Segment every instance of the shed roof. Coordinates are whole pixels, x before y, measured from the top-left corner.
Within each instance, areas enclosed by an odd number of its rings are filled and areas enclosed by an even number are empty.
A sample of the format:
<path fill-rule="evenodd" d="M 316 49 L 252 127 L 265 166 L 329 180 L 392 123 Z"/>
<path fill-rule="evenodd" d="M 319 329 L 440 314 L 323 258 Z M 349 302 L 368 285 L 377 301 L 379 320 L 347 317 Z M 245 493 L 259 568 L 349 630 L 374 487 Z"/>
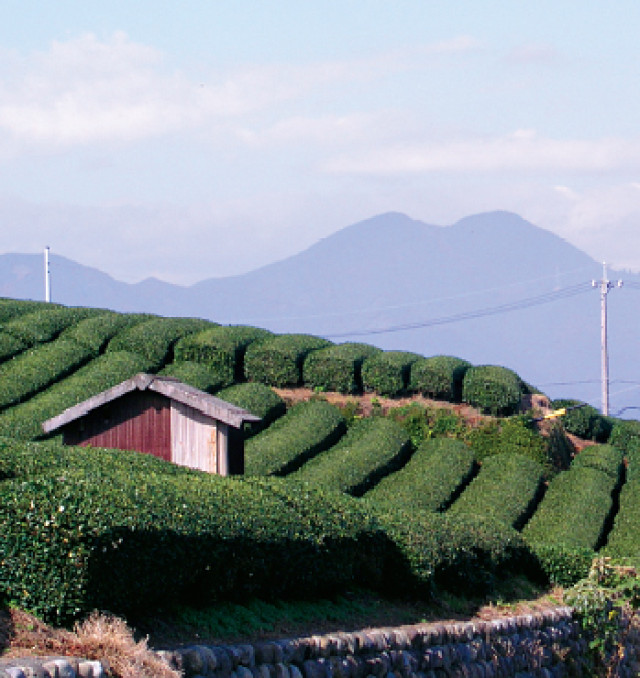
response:
<path fill-rule="evenodd" d="M 151 390 L 193 408 L 210 417 L 236 428 L 240 428 L 244 422 L 251 422 L 260 421 L 260 417 L 198 389 L 181 382 L 175 378 L 144 373 L 139 373 L 133 377 L 78 404 L 67 409 L 59 415 L 44 422 L 42 426 L 45 433 L 50 433 L 86 415 L 93 410 L 119 398 L 135 390 Z"/>

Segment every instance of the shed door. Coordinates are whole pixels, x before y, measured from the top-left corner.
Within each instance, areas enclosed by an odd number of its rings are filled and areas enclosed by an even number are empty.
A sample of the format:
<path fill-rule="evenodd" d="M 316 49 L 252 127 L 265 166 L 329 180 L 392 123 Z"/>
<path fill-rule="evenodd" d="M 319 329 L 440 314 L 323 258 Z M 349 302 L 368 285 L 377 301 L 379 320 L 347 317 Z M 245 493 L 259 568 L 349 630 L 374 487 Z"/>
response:
<path fill-rule="evenodd" d="M 171 411 L 172 460 L 177 464 L 217 474 L 217 430 L 216 421 L 204 415 L 200 412 L 181 403 L 172 400 Z"/>

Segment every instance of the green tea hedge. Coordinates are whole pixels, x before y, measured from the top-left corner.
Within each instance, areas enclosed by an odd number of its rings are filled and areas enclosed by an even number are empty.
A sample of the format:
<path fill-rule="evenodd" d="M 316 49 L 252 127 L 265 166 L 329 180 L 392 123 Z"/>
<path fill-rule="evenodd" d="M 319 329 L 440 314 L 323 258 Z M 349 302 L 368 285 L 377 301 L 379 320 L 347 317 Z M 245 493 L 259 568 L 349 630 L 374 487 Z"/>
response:
<path fill-rule="evenodd" d="M 42 302 L 27 300 L 19 300 L 8 298 L 0 298 L 0 324 L 3 324 L 19 316 L 38 310 L 43 307 L 50 306 Z M 53 308 L 57 308 L 57 304 L 50 307 Z"/>
<path fill-rule="evenodd" d="M 632 420 L 612 419 L 613 423 L 611 432 L 608 443 L 621 450 L 626 454 L 633 451 L 640 451 L 640 421 Z"/>
<path fill-rule="evenodd" d="M 286 475 L 294 471 L 314 456 L 335 444 L 345 432 L 346 426 L 339 409 L 325 401 L 309 401 L 299 403 L 291 408 L 285 415 L 276 421 L 267 429 L 245 442 L 245 475 Z"/>
<path fill-rule="evenodd" d="M 168 364 L 158 373 L 162 375 L 172 377 L 186 384 L 205 392 L 212 393 L 219 389 L 225 382 L 220 383 L 219 375 L 214 372 L 207 366 L 200 363 L 189 361 L 180 361 Z"/>
<path fill-rule="evenodd" d="M 394 473 L 382 478 L 379 483 L 364 495 L 363 499 L 376 505 L 387 505 L 408 510 L 443 511 L 476 471 L 476 462 L 472 451 L 461 441 L 448 438 L 433 438 L 425 441 L 421 444 L 404 467 Z"/>
<path fill-rule="evenodd" d="M 313 458 L 292 476 L 297 481 L 301 481 L 325 490 L 346 492 L 354 496 L 360 496 L 377 484 L 381 478 L 400 468 L 408 461 L 411 451 L 410 438 L 401 425 L 389 419 L 380 417 L 373 417 L 357 421 L 338 444 Z"/>
<path fill-rule="evenodd" d="M 537 543 L 530 546 L 538 561 L 540 567 L 551 584 L 566 587 L 572 586 L 587 576 L 594 559 L 597 555 L 594 550 L 584 547 L 572 547 L 561 544 L 545 544 Z"/>
<path fill-rule="evenodd" d="M 0 364 L 0 409 L 16 404 L 28 398 L 49 385 L 61 379 L 95 356 L 93 351 L 70 340 L 60 339 L 26 351 L 10 360 Z"/>
<path fill-rule="evenodd" d="M 269 426 L 286 413 L 286 404 L 282 398 L 266 385 L 255 382 L 248 382 L 231 386 L 221 390 L 216 395 L 223 400 L 242 408 L 259 417 L 260 422 L 245 423 L 245 433 L 247 437 L 258 433 Z"/>
<path fill-rule="evenodd" d="M 451 356 L 440 355 L 424 358 L 420 358 L 411 365 L 409 390 L 431 398 L 452 402 L 459 402 L 462 398 L 462 386 L 464 375 L 472 364 L 465 360 Z"/>
<path fill-rule="evenodd" d="M 23 441 L 43 436 L 42 423 L 48 419 L 59 414 L 66 409 L 141 372 L 150 371 L 151 363 L 140 355 L 119 351 L 114 351 L 100 356 L 82 367 L 65 379 L 54 384 L 26 402 L 14 406 L 0 413 L 0 436 L 14 437 Z"/>
<path fill-rule="evenodd" d="M 511 526 L 519 530 L 529 518 L 541 495 L 544 476 L 544 470 L 542 466 L 528 457 L 516 454 L 503 453 L 486 458 L 483 462 L 480 472 L 449 509 L 448 513 L 452 515 L 462 515 L 467 514 L 488 516 Z"/>
<path fill-rule="evenodd" d="M 112 312 L 104 312 L 99 315 L 82 320 L 64 330 L 60 335 L 60 339 L 71 340 L 92 350 L 96 355 L 103 350 L 111 339 L 118 333 L 153 317 L 147 314 L 123 314 Z"/>
<path fill-rule="evenodd" d="M 283 334 L 251 344 L 246 350 L 244 364 L 245 376 L 248 381 L 254 381 L 277 387 L 298 386 L 302 383 L 302 371 L 303 363 L 308 354 L 312 351 L 328 347 L 332 343 L 319 337 L 303 334 Z"/>
<path fill-rule="evenodd" d="M 608 474 L 617 481 L 621 476 L 623 468 L 623 453 L 619 450 L 609 445 L 604 444 L 600 444 L 586 447 L 576 455 L 571 465 L 573 468 L 584 467 L 594 468 Z"/>
<path fill-rule="evenodd" d="M 235 381 L 242 381 L 244 377 L 244 356 L 247 348 L 250 344 L 273 336 L 271 332 L 260 328 L 238 325 L 240 326 L 215 326 L 183 338 L 175 346 L 175 360 L 192 361 L 205 364 L 213 371 L 218 374 L 221 386 L 232 384 Z"/>
<path fill-rule="evenodd" d="M 551 406 L 555 409 L 567 408 L 567 412 L 562 418 L 562 423 L 567 431 L 581 438 L 589 440 L 595 440 L 599 442 L 606 442 L 611 432 L 611 424 L 609 420 L 598 412 L 595 408 L 579 400 L 565 399 L 552 400 Z"/>
<path fill-rule="evenodd" d="M 521 379 L 516 373 L 502 366 L 489 365 L 471 366 L 466 372 L 463 381 L 462 400 L 480 409 L 484 412 L 498 416 L 507 416 L 515 413 L 519 409 L 523 388 Z"/>
<path fill-rule="evenodd" d="M 138 354 L 150 362 L 149 371 L 156 372 L 172 359 L 174 344 L 185 335 L 198 332 L 212 325 L 209 321 L 191 318 L 171 318 L 157 317 L 137 324 L 119 333 L 108 343 L 107 352 L 125 351 Z"/>
<path fill-rule="evenodd" d="M 384 351 L 367 358 L 362 365 L 362 378 L 364 390 L 386 396 L 394 396 L 406 392 L 409 387 L 411 365 L 423 356 L 414 353 L 402 351 Z"/>
<path fill-rule="evenodd" d="M 343 393 L 355 393 L 363 391 L 361 368 L 364 360 L 376 354 L 380 353 L 380 349 L 367 344 L 357 343 L 345 343 L 331 346 L 311 352 L 305 360 L 303 366 L 303 381 L 306 386 L 327 391 L 335 391 Z"/>
<path fill-rule="evenodd" d="M 612 508 L 612 495 L 617 481 L 609 475 L 595 469 L 586 467 L 576 467 L 559 474 L 550 483 L 547 491 L 535 513 L 521 533 L 532 544 L 561 545 L 573 548 L 583 548 L 595 550 L 599 548 L 604 529 Z"/>
<path fill-rule="evenodd" d="M 620 496 L 620 506 L 614 522 L 613 528 L 609 536 L 605 550 L 606 554 L 616 557 L 636 559 L 640 557 L 640 481 L 635 479 L 624 484 Z"/>

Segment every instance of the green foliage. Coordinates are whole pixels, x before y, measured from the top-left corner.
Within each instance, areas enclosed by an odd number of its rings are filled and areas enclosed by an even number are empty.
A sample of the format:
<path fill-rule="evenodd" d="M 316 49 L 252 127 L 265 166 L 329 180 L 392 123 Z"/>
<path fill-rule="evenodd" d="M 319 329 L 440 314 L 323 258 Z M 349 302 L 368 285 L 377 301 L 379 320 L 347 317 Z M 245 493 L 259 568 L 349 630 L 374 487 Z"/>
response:
<path fill-rule="evenodd" d="M 640 450 L 640 421 L 634 420 L 613 419 L 613 423 L 611 433 L 608 442 L 613 446 L 621 450 L 626 454 Z"/>
<path fill-rule="evenodd" d="M 547 455 L 550 464 L 554 471 L 557 472 L 568 469 L 575 453 L 575 448 L 567 436 L 563 426 L 558 420 L 552 422 L 548 432 L 547 443 Z"/>
<path fill-rule="evenodd" d="M 561 544 L 538 544 L 530 545 L 546 577 L 551 584 L 566 587 L 574 585 L 588 574 L 592 562 L 596 555 L 594 550 L 584 547 L 572 547 Z"/>
<path fill-rule="evenodd" d="M 364 500 L 378 506 L 382 505 L 410 510 L 440 511 L 444 510 L 456 494 L 475 472 L 476 465 L 473 453 L 462 441 L 446 438 L 427 439 L 420 445 L 406 465 L 396 472 L 381 479 L 379 483 L 364 495 Z"/>
<path fill-rule="evenodd" d="M 567 412 L 562 418 L 563 425 L 567 431 L 583 439 L 592 440 L 596 440 L 600 442 L 606 442 L 611 432 L 611 424 L 609 420 L 603 416 L 593 407 L 579 400 L 565 399 L 553 400 L 551 404 L 554 409 L 567 408 Z"/>
<path fill-rule="evenodd" d="M 247 326 L 214 326 L 182 339 L 175 345 L 175 354 L 176 360 L 191 361 L 204 364 L 217 375 L 221 387 L 231 384 L 235 381 L 242 381 L 244 374 L 244 356 L 247 348 L 252 342 L 260 341 L 273 336 L 271 332 L 259 328 Z"/>
<path fill-rule="evenodd" d="M 381 350 L 367 344 L 357 343 L 345 343 L 327 347 L 310 353 L 303 364 L 303 383 L 310 388 L 320 388 L 326 391 L 335 391 L 343 393 L 355 393 L 363 391 L 361 368 L 364 360 L 374 355 L 379 354 Z"/>
<path fill-rule="evenodd" d="M 362 378 L 364 390 L 386 396 L 395 396 L 408 391 L 411 367 L 421 356 L 414 353 L 403 351 L 384 351 L 367 358 L 362 365 Z"/>
<path fill-rule="evenodd" d="M 43 435 L 42 423 L 48 419 L 59 414 L 66 409 L 141 372 L 149 371 L 151 364 L 140 355 L 119 351 L 114 351 L 101 356 L 85 365 L 65 379 L 56 383 L 27 401 L 9 408 L 0 414 L 0 436 L 13 437 L 22 440 L 30 440 Z"/>
<path fill-rule="evenodd" d="M 623 453 L 610 445 L 600 444 L 586 447 L 576 455 L 571 465 L 573 468 L 584 467 L 594 468 L 608 474 L 617 481 L 621 476 L 623 468 Z"/>
<path fill-rule="evenodd" d="M 297 480 L 308 483 L 313 486 L 328 490 L 346 492 L 355 496 L 360 496 L 375 485 L 384 476 L 398 469 L 407 461 L 410 454 L 410 441 L 408 436 L 398 423 L 380 416 L 361 420 L 354 424 L 338 444 L 313 458 L 291 477 Z"/>
<path fill-rule="evenodd" d="M 595 550 L 599 548 L 606 522 L 612 507 L 612 493 L 618 481 L 607 474 L 592 468 L 584 467 L 573 467 L 569 470 L 558 474 L 550 483 L 547 491 L 534 515 L 524 529 L 523 534 L 530 543 L 564 545 L 573 548 L 586 548 Z"/>
<path fill-rule="evenodd" d="M 620 506 L 614 522 L 613 528 L 609 535 L 605 553 L 612 556 L 619 557 L 640 558 L 640 480 L 634 479 L 626 483 L 622 488 L 620 495 Z"/>
<path fill-rule="evenodd" d="M 130 327 L 120 332 L 110 341 L 107 347 L 108 352 L 125 351 L 138 354 L 149 361 L 149 371 L 156 372 L 166 363 L 171 361 L 173 352 L 173 345 L 181 338 L 188 334 L 198 332 L 211 326 L 211 322 L 205 320 L 189 318 L 173 318 L 155 317 Z"/>
<path fill-rule="evenodd" d="M 323 594 L 349 589 L 356 583 L 371 585 L 381 578 L 374 568 L 384 550 L 379 529 L 356 502 L 346 497 L 317 495 L 314 490 L 241 481 L 182 469 L 178 472 L 156 460 L 155 473 L 145 455 L 83 448 L 84 464 L 76 468 L 71 462 L 80 457 L 77 451 L 64 463 L 66 447 L 55 451 L 51 444 L 42 451 L 56 458 L 50 466 L 40 465 L 40 472 L 0 481 L 0 551 L 4 556 L 0 572 L 0 590 L 14 603 L 54 622 L 67 621 L 95 608 L 126 614 L 153 611 L 176 602 L 202 604 L 232 596 L 236 600 L 258 595 L 267 598 Z M 128 463 L 133 458 L 145 462 L 143 471 Z"/>
<path fill-rule="evenodd" d="M 515 413 L 519 409 L 523 390 L 522 381 L 516 373 L 504 367 L 492 365 L 471 366 L 466 372 L 463 381 L 462 400 L 486 413 L 498 416 L 507 416 Z"/>
<path fill-rule="evenodd" d="M 245 474 L 250 475 L 286 475 L 291 473 L 320 452 L 334 445 L 345 432 L 346 426 L 339 409 L 325 401 L 318 400 L 298 403 L 267 429 L 247 441 L 245 445 Z"/>
<path fill-rule="evenodd" d="M 452 402 L 460 402 L 462 395 L 462 385 L 464 376 L 471 363 L 457 357 L 441 355 L 419 359 L 411 365 L 410 390 L 414 392 L 418 392 L 427 397 Z"/>
<path fill-rule="evenodd" d="M 330 342 L 322 338 L 304 334 L 283 334 L 250 345 L 245 354 L 245 376 L 248 381 L 254 381 L 277 387 L 296 386 L 302 384 L 302 369 L 305 358 L 312 351 L 328 347 Z"/>
<path fill-rule="evenodd" d="M 216 397 L 242 408 L 261 418 L 260 422 L 249 422 L 245 424 L 245 433 L 247 437 L 255 434 L 268 427 L 286 413 L 286 405 L 283 399 L 274 391 L 266 385 L 254 382 L 233 385 L 218 392 Z"/>
<path fill-rule="evenodd" d="M 548 459 L 547 445 L 544 439 L 536 430 L 532 429 L 528 420 L 523 417 L 514 417 L 500 421 L 487 421 L 477 428 L 470 431 L 467 438 L 470 445 L 476 455 L 477 459 L 481 461 L 490 456 L 498 454 L 515 454 L 527 456 L 543 466 L 548 475 L 551 471 L 551 466 Z"/>
<path fill-rule="evenodd" d="M 100 314 L 105 312 L 97 309 L 51 306 L 44 304 L 36 310 L 14 318 L 3 325 L 0 334 L 0 360 L 6 360 L 26 349 L 52 340 L 66 328 L 77 323 L 84 318 Z"/>
<path fill-rule="evenodd" d="M 58 340 L 29 349 L 10 360 L 0 364 L 0 409 L 19 403 L 51 384 L 63 378 L 84 363 L 94 357 L 94 352 L 70 340 L 58 339 Z"/>
<path fill-rule="evenodd" d="M 395 594 L 432 595 L 439 591 L 446 590 L 478 596 L 489 594 L 500 578 L 507 578 L 515 571 L 532 575 L 538 572 L 535 560 L 519 534 L 512 528 L 488 518 L 476 516 L 457 517 L 417 510 L 406 511 L 398 509 L 392 510 L 385 506 L 380 509 L 378 516 L 384 531 L 395 548 L 388 566 L 387 578 Z"/>
<path fill-rule="evenodd" d="M 463 515 L 467 514 L 488 516 L 519 529 L 523 526 L 539 499 L 543 485 L 544 470 L 541 465 L 529 458 L 518 454 L 505 453 L 487 457 L 483 462 L 480 472 L 449 509 L 451 515 Z"/>
<path fill-rule="evenodd" d="M 44 308 L 50 307 L 57 308 L 57 306 L 52 306 L 43 302 L 27 300 L 19 300 L 7 298 L 0 298 L 0 323 L 3 324 L 19 316 Z"/>
<path fill-rule="evenodd" d="M 203 364 L 191 361 L 177 361 L 167 365 L 158 373 L 162 375 L 172 377 L 186 384 L 205 392 L 212 393 L 225 384 L 219 381 L 219 376 L 215 373 L 207 366 Z"/>
<path fill-rule="evenodd" d="M 96 355 L 102 351 L 110 340 L 119 332 L 143 321 L 151 319 L 153 316 L 146 314 L 121 314 L 113 312 L 103 312 L 99 315 L 82 320 L 64 330 L 60 335 L 60 339 L 71 340 L 91 350 Z"/>
<path fill-rule="evenodd" d="M 407 405 L 396 407 L 389 410 L 388 416 L 402 425 L 409 434 L 413 445 L 417 447 L 425 440 L 435 437 L 463 438 L 467 433 L 466 423 L 462 417 L 452 410 L 439 407 L 431 408 L 417 402 L 412 402 Z"/>

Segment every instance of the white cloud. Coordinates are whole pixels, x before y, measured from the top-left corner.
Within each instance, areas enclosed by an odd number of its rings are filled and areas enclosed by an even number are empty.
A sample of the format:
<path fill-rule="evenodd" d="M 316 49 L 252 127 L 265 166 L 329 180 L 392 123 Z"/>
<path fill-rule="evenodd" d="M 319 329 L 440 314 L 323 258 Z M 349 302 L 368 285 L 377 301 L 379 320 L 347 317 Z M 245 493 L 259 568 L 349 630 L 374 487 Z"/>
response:
<path fill-rule="evenodd" d="M 502 137 L 476 138 L 455 141 L 397 145 L 379 149 L 357 156 L 341 156 L 327 163 L 326 170 L 332 172 L 374 174 L 388 174 L 427 172 L 467 172 L 540 171 L 603 172 L 640 167 L 640 140 L 629 140 L 612 138 L 593 140 L 561 140 L 542 137 L 530 130 L 518 130 L 513 133 Z"/>

